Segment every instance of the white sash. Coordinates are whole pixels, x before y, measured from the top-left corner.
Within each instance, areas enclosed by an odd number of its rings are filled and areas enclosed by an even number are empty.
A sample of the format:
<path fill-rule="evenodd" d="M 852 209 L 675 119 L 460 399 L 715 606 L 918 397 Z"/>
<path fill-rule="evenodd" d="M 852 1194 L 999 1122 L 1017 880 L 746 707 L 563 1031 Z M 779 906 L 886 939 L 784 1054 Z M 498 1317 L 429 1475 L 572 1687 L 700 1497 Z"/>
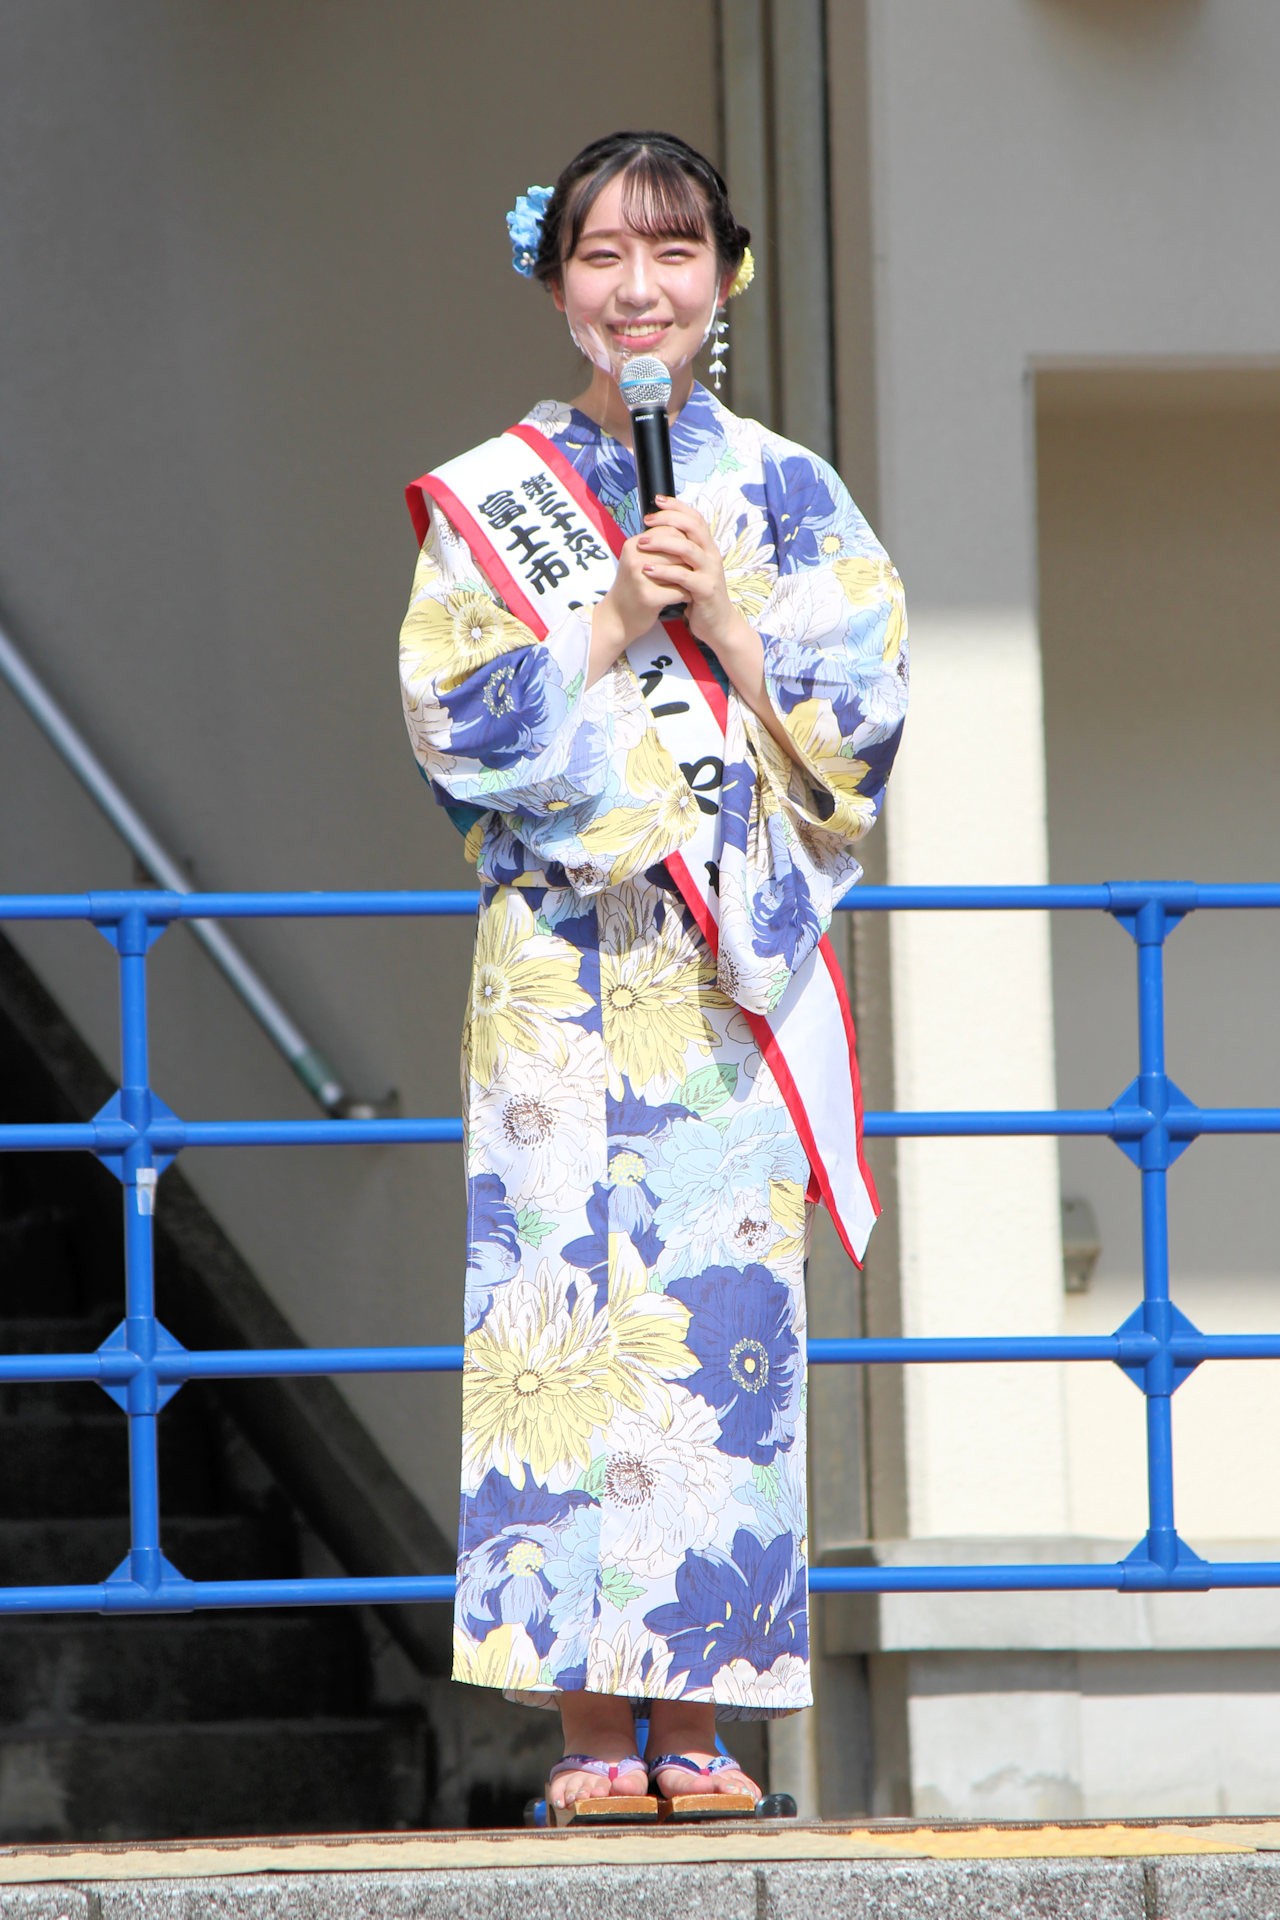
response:
<path fill-rule="evenodd" d="M 611 586 L 625 536 L 559 449 L 535 428 L 522 424 L 422 477 L 405 491 L 420 543 L 429 525 L 429 501 L 435 500 L 467 544 L 480 570 L 513 615 L 541 639 L 572 610 L 593 606 Z M 830 941 L 825 937 L 797 970 L 779 1006 L 767 1016 L 742 1010 L 782 1092 L 812 1169 L 811 1195 L 824 1200 L 845 1249 L 859 1266 L 880 1206 L 862 1151 L 862 1112 L 853 1023 L 844 984 Z M 684 622 L 661 622 L 626 649 L 660 738 L 698 799 L 698 829 L 694 836 L 664 863 L 713 954 L 719 945 L 719 903 L 715 881 L 721 836 L 720 802 L 727 703 L 724 695 Z"/>

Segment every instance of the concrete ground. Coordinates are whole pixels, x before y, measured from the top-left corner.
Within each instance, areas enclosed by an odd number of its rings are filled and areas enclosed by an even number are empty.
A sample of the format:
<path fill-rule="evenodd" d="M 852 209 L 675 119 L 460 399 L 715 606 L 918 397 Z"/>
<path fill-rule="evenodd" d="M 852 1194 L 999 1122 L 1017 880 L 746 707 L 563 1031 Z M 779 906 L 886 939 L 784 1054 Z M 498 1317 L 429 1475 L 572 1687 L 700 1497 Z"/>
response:
<path fill-rule="evenodd" d="M 668 1828 L 655 1831 L 444 1833 L 348 1838 L 9 1849 L 0 1851 L 0 1920 L 473 1920 L 769 1920 L 911 1920 L 1191 1920 L 1280 1920 L 1280 1819 L 990 1825 L 882 1821 L 864 1825 Z"/>

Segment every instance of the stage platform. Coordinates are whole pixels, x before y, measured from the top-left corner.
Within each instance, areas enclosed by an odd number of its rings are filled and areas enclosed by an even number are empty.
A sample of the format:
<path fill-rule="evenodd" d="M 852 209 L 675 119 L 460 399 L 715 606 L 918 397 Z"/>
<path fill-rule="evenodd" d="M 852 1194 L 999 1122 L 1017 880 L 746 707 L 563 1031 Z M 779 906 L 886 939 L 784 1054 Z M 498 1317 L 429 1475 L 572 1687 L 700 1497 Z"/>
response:
<path fill-rule="evenodd" d="M 1051 1920 L 1181 1920 L 1192 1915 L 1234 1920 L 1280 1920 L 1280 1822 L 1280 1818 L 981 1824 L 911 1822 L 727 1824 L 688 1828 L 424 1833 L 0 1849 L 0 1920 L 811 1920 L 847 1915 L 849 1920 Z"/>

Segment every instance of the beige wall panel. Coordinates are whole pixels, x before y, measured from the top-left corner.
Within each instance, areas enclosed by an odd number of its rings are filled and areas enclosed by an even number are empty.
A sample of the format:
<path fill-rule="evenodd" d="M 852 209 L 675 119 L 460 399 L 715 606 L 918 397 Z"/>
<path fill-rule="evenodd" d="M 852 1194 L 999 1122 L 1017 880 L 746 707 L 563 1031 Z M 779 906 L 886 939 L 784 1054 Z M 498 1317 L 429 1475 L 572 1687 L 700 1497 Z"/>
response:
<path fill-rule="evenodd" d="M 530 181 L 548 181 L 581 143 L 618 125 L 660 123 L 716 151 L 715 14 L 710 0 L 652 0 L 636 35 L 615 11 L 574 0 L 536 11 L 501 0 L 482 8 L 392 0 L 342 4 L 17 0 L 0 23 L 0 447 L 0 604 L 31 656 L 133 798 L 202 885 L 239 888 L 467 886 L 459 841 L 420 783 L 406 746 L 394 675 L 394 643 L 412 575 L 413 541 L 400 490 L 413 475 L 503 426 L 539 396 L 573 390 L 576 359 L 546 296 L 512 274 L 502 215 Z M 456 1148 L 190 1155 L 189 1173 L 309 1341 L 422 1341 L 459 1335 L 464 1213 Z M 355 1089 L 375 1095 L 398 1085 L 405 1112 L 456 1112 L 458 1039 L 470 936 L 462 924 L 271 925 L 245 925 L 242 944 Z M 308 1113 L 306 1097 L 180 932 L 155 950 L 156 1086 L 189 1117 Z M 0 692 L 0 890 L 126 885 L 131 865 L 8 696 Z M 451 1531 L 456 1510 L 456 1381 L 353 1382 L 349 1393 L 394 1462 Z M 96 936 L 74 930 L 23 935 L 48 982 L 105 1057 L 115 1056 L 110 954 Z"/>
<path fill-rule="evenodd" d="M 1048 868 L 1036 578 L 1034 450 L 1028 373 L 1037 364 L 1104 358 L 1253 357 L 1274 351 L 1280 257 L 1267 245 L 1280 152 L 1273 97 L 1280 60 L 1280 12 L 1266 0 L 1140 4 L 1133 0 L 866 0 L 866 102 L 857 7 L 844 0 L 833 11 L 832 125 L 868 113 L 879 529 L 903 571 L 913 618 L 914 711 L 887 812 L 890 878 L 904 881 L 1039 880 Z M 1052 1332 L 1061 1322 L 1055 1150 L 1025 1146 L 906 1146 L 899 1151 L 904 1323 L 919 1331 L 959 1324 Z M 993 1103 L 1002 1089 L 1035 1106 L 1055 1098 L 1050 954 L 1046 929 L 902 916 L 893 927 L 895 1093 L 901 1106 Z M 906 1377 L 910 1530 L 1053 1528 L 1065 1524 L 1062 1401 L 1048 1374 L 1021 1369 L 1023 1386 L 921 1369 Z M 838 270 L 837 361 L 857 373 L 840 328 L 857 310 L 857 286 Z M 858 191 L 836 180 L 836 233 L 859 229 Z M 1205 797 L 1217 834 L 1230 832 L 1230 815 Z M 1020 1439 L 1002 1455 L 995 1436 L 998 1425 Z M 1094 870 L 1116 870 L 1099 840 Z"/>
<path fill-rule="evenodd" d="M 1280 816 L 1280 558 L 1274 533 L 1280 488 L 1280 375 L 1149 376 L 1128 405 L 1116 378 L 1045 384 L 1039 436 L 1041 595 L 1053 878 L 1064 881 L 1158 874 L 1208 881 L 1280 879 L 1276 824 Z M 1280 1065 L 1273 992 L 1280 969 L 1280 914 L 1197 914 L 1183 923 L 1166 946 L 1168 1070 L 1192 1100 L 1215 1105 L 1276 1105 Z M 1275 1250 L 1280 1231 L 1280 1144 L 1267 1137 L 1199 1141 L 1170 1172 L 1172 1284 L 1177 1303 L 1206 1331 L 1280 1330 Z M 1273 1466 L 1280 1448 L 1280 1366 L 1253 1362 L 1204 1366 L 1176 1395 L 1174 1409 L 1180 1527 L 1194 1540 L 1280 1532 L 1280 1495 Z M 1108 1105 L 1136 1073 L 1136 948 L 1108 921 L 1063 914 L 1054 923 L 1060 1094 L 1067 1105 Z M 1112 1368 L 1070 1369 L 1074 1524 L 1082 1531 L 1137 1537 L 1144 1514 L 1141 1396 Z M 1072 1331 L 1111 1332 L 1132 1310 L 1141 1292 L 1138 1174 L 1109 1143 L 1071 1142 L 1061 1150 L 1065 1188 L 1088 1197 L 1099 1219 L 1102 1256 L 1090 1291 L 1067 1302 Z"/>

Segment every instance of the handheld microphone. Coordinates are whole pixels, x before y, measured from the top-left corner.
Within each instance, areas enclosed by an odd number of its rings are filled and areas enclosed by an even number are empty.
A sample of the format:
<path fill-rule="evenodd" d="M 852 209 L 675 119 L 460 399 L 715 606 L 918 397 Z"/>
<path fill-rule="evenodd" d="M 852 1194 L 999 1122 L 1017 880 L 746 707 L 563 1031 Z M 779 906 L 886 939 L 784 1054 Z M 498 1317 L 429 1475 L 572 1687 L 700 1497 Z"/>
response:
<path fill-rule="evenodd" d="M 631 417 L 638 488 L 642 516 L 657 511 L 657 495 L 676 496 L 667 412 L 672 386 L 670 371 L 656 355 L 639 355 L 627 360 L 618 377 L 619 390 Z M 686 615 L 684 603 L 662 608 L 661 619 L 679 619 Z"/>

